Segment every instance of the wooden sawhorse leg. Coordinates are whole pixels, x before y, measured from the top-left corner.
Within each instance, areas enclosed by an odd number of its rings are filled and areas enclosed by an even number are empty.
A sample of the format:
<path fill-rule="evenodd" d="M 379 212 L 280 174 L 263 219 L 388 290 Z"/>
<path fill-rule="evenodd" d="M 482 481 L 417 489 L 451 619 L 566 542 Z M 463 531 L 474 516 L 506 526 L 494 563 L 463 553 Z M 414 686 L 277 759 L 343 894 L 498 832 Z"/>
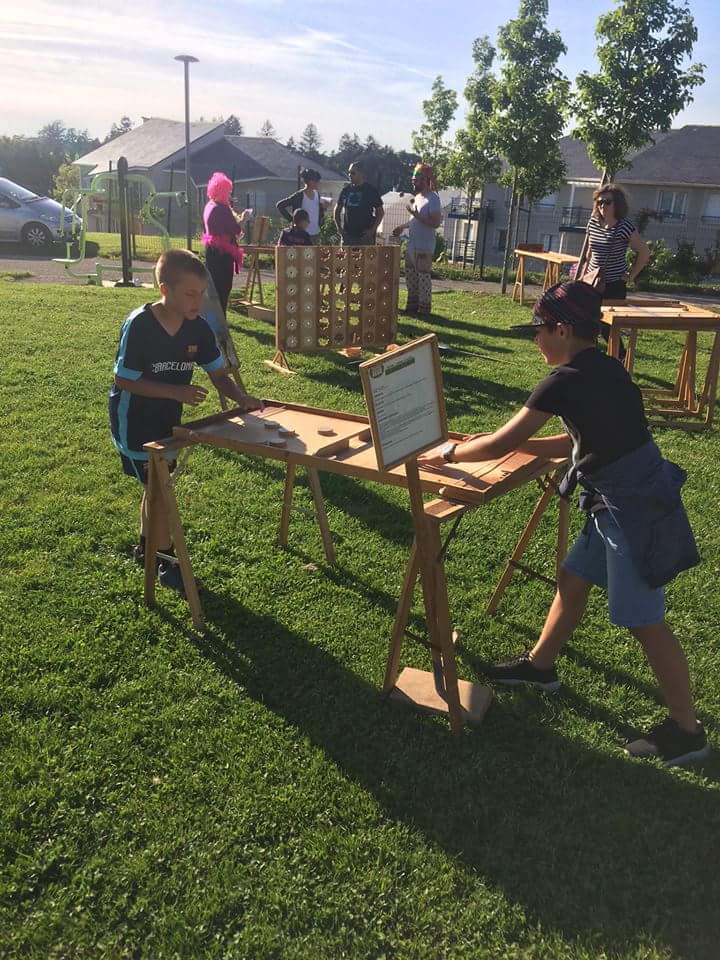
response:
<path fill-rule="evenodd" d="M 307 468 L 309 485 L 313 499 L 315 514 L 322 539 L 324 552 L 327 562 L 331 564 L 335 563 L 336 557 L 332 536 L 327 517 L 318 471 L 312 468 Z M 285 481 L 281 517 L 278 535 L 278 542 L 282 547 L 287 547 L 290 520 L 292 509 L 294 485 L 297 465 L 294 461 L 288 459 Z"/>
<path fill-rule="evenodd" d="M 203 626 L 202 609 L 197 586 L 187 548 L 172 481 L 166 460 L 160 454 L 150 454 L 148 468 L 148 530 L 146 539 L 145 562 L 145 601 L 148 606 L 153 606 L 155 597 L 155 556 L 158 548 L 157 535 L 157 519 L 161 510 L 165 513 L 176 556 L 180 569 L 186 597 L 189 605 L 194 626 L 200 630 Z"/>
<path fill-rule="evenodd" d="M 525 259 L 523 256 L 519 256 L 515 282 L 511 299 L 518 302 L 522 305 L 524 304 L 524 289 L 525 267 Z M 516 293 L 518 294 L 516 299 Z"/>
<path fill-rule="evenodd" d="M 425 507 L 425 558 L 421 557 L 416 534 L 410 553 L 390 642 L 383 688 L 383 692 L 400 701 L 426 710 L 448 714 L 452 731 L 458 733 L 465 723 L 476 726 L 480 723 L 492 699 L 492 692 L 489 688 L 458 679 L 450 618 L 444 563 L 444 549 L 440 533 L 441 523 L 453 517 L 460 518 L 466 511 L 466 506 L 439 501 L 434 501 Z M 429 646 L 433 663 L 433 673 L 406 667 L 400 674 L 400 660 L 417 578 L 421 579 L 429 640 L 424 642 Z"/>
<path fill-rule="evenodd" d="M 544 481 L 538 481 L 543 492 L 509 560 L 486 608 L 487 614 L 494 614 L 516 570 L 520 570 L 529 575 L 555 586 L 557 581 L 536 572 L 520 562 L 533 536 L 557 489 L 557 478 L 548 478 Z M 569 521 L 569 504 L 563 498 L 559 498 L 559 517 L 555 564 L 556 579 L 567 551 Z"/>

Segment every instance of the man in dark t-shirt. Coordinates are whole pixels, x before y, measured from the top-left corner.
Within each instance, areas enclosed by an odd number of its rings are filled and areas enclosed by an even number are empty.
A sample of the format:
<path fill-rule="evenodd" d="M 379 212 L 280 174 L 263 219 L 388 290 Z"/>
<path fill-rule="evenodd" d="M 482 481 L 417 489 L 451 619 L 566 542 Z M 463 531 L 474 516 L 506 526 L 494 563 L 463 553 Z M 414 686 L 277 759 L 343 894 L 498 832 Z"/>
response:
<path fill-rule="evenodd" d="M 620 362 L 599 352 L 596 343 L 600 328 L 601 300 L 594 288 L 584 283 L 566 283 L 550 288 L 536 304 L 532 322 L 522 327 L 533 334 L 538 348 L 553 370 L 533 391 L 522 410 L 494 433 L 451 443 L 418 459 L 424 464 L 491 460 L 516 450 L 550 458 L 572 458 L 572 476 L 579 476 L 587 489 L 584 506 L 588 511 L 587 526 L 567 555 L 558 574 L 557 592 L 535 647 L 508 662 L 495 665 L 486 672 L 494 682 L 511 686 L 526 684 L 551 692 L 561 687 L 554 661 L 583 616 L 592 585 L 607 590 L 610 618 L 615 625 L 627 627 L 643 647 L 671 715 L 625 748 L 631 756 L 659 757 L 667 764 L 677 765 L 706 758 L 709 751 L 705 733 L 695 714 L 686 659 L 679 643 L 665 621 L 663 586 L 649 582 L 645 555 L 637 554 L 632 539 L 650 516 L 664 522 L 663 510 L 651 514 L 647 502 L 664 491 L 657 474 L 664 475 L 665 464 L 650 436 L 640 392 Z M 533 437 L 554 414 L 562 418 L 567 433 L 549 437 Z M 635 513 L 626 517 L 602 490 L 620 491 Z M 694 563 L 696 559 L 677 567 L 661 584 Z M 687 521 L 680 501 L 673 508 Z M 647 496 L 648 484 L 655 481 L 651 498 Z"/>
<path fill-rule="evenodd" d="M 334 213 L 334 218 L 344 246 L 355 246 L 374 245 L 376 240 L 376 231 L 384 215 L 384 211 L 382 199 L 377 189 L 366 181 L 366 172 L 361 162 L 354 162 L 349 166 L 350 183 L 345 186 L 339 196 Z"/>

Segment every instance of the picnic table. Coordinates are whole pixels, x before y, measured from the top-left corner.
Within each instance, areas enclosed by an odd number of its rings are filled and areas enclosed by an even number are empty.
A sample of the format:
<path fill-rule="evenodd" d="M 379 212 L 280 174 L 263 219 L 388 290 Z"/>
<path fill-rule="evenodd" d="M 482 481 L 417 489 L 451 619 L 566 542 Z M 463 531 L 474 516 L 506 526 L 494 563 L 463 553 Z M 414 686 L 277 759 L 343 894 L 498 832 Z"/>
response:
<path fill-rule="evenodd" d="M 561 266 L 579 263 L 579 256 L 551 251 L 536 250 L 520 246 L 513 251 L 518 260 L 518 266 L 512 294 L 512 300 L 524 305 L 525 262 L 527 258 L 539 260 L 545 263 L 545 271 L 543 283 L 543 292 L 560 281 Z"/>
<path fill-rule="evenodd" d="M 683 426 L 687 429 L 700 430 L 710 427 L 713 420 L 720 363 L 720 314 L 688 303 L 679 302 L 674 305 L 650 305 L 646 300 L 646 305 L 627 304 L 603 305 L 603 321 L 609 325 L 608 353 L 619 359 L 621 334 L 627 331 L 629 336 L 624 364 L 629 373 L 633 373 L 639 331 L 680 331 L 686 334 L 673 389 L 643 388 L 643 396 L 647 403 L 651 425 Z M 709 360 L 701 393 L 696 391 L 698 333 L 709 333 L 713 335 Z"/>

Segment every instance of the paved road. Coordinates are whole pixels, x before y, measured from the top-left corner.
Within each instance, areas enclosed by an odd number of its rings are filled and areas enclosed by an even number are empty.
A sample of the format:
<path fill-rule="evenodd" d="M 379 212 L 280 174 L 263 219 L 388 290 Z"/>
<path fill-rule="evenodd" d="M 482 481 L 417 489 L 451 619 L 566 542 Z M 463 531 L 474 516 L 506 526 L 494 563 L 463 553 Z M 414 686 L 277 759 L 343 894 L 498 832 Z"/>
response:
<path fill-rule="evenodd" d="M 68 273 L 62 264 L 53 263 L 53 257 L 64 257 L 64 249 L 60 247 L 50 255 L 31 255 L 22 249 L 9 248 L 0 252 L 0 274 L 10 272 L 29 272 L 32 276 L 19 282 L 30 283 L 45 282 L 77 284 L 83 282 Z M 434 279 L 433 290 L 440 291 L 461 291 L 477 293 L 500 293 L 500 283 L 494 282 L 463 280 L 442 280 Z M 693 295 L 670 295 L 688 302 L 695 302 L 708 306 L 712 305 L 720 307 L 720 300 L 717 296 Z M 85 259 L 71 269 L 78 274 L 94 272 L 94 264 L 98 257 Z M 274 281 L 274 274 L 270 271 L 262 271 L 263 280 Z M 643 292 L 643 296 L 662 299 L 668 295 Z M 148 261 L 136 261 L 139 267 L 149 267 Z M 535 289 L 539 294 L 539 288 L 530 287 L 528 292 Z"/>

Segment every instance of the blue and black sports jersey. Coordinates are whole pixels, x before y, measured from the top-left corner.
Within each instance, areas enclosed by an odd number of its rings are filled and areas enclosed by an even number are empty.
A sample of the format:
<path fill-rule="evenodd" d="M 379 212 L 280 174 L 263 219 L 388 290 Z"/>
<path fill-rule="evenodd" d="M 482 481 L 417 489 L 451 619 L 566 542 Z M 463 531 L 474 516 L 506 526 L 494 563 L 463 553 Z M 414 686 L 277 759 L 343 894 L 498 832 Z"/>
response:
<path fill-rule="evenodd" d="M 129 314 L 123 326 L 114 369 L 114 375 L 127 380 L 149 379 L 176 385 L 188 385 L 191 381 L 195 364 L 210 372 L 224 368 L 224 361 L 212 332 L 205 319 L 199 316 L 191 320 L 186 319 L 174 337 L 168 334 L 153 314 L 150 303 Z M 148 454 L 142 450 L 145 443 L 171 436 L 173 427 L 181 422 L 182 404 L 173 400 L 144 397 L 120 389 L 114 383 L 108 397 L 112 440 L 120 453 L 135 459 L 148 459 Z"/>

